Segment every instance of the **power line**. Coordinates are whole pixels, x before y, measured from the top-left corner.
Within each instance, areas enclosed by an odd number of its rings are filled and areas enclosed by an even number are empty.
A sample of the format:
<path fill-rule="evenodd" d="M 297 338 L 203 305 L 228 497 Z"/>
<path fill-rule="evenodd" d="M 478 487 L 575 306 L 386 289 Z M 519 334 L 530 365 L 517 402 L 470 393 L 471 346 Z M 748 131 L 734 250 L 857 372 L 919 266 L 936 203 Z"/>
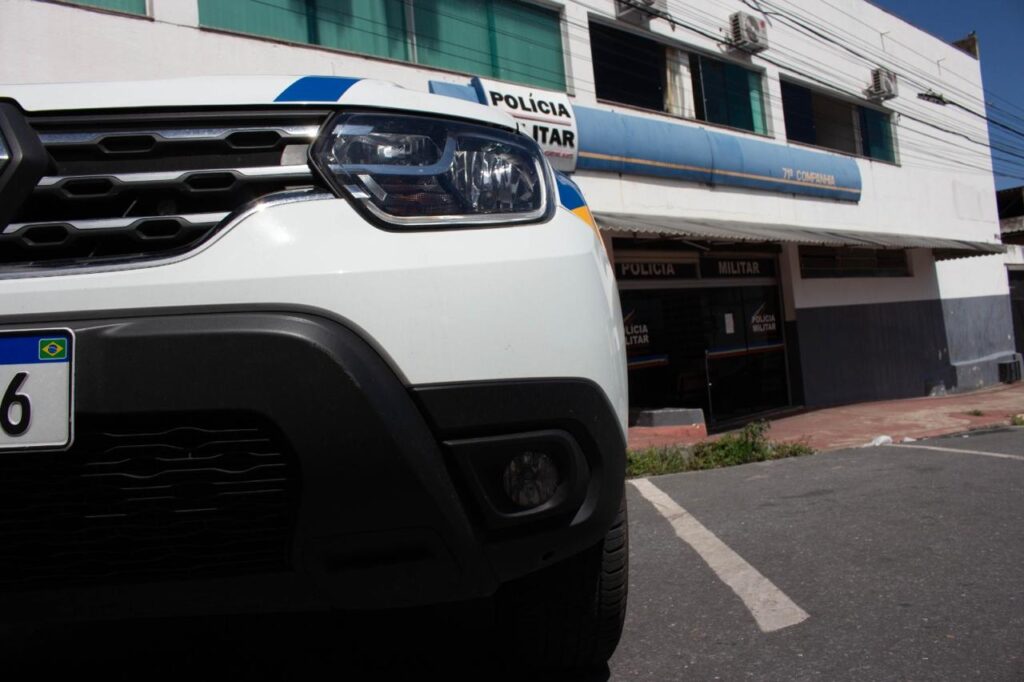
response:
<path fill-rule="evenodd" d="M 881 57 L 868 57 L 856 51 L 851 49 L 843 42 L 839 42 L 832 40 L 827 36 L 822 35 L 822 31 L 828 32 L 842 41 L 846 41 L 851 39 L 860 39 L 850 33 L 846 36 L 842 36 L 834 31 L 830 31 L 824 26 L 834 26 L 831 22 L 823 19 L 818 15 L 812 13 L 806 10 L 809 14 L 819 20 L 823 27 L 820 31 L 814 29 L 803 22 L 799 22 L 806 30 L 801 31 L 799 27 L 787 17 L 779 12 L 765 11 L 761 8 L 761 3 L 765 0 L 759 0 L 756 6 L 750 4 L 749 0 L 743 0 L 750 8 L 768 16 L 776 16 L 784 20 L 785 24 L 805 34 L 824 42 L 828 45 L 835 47 L 837 46 L 843 50 L 847 51 L 872 66 L 876 66 L 880 63 L 895 62 L 899 61 L 887 53 Z M 957 89 L 950 87 L 947 83 L 938 84 L 929 76 L 923 76 L 923 78 L 928 84 L 924 84 L 916 78 L 912 78 L 905 73 L 900 74 L 904 80 L 922 89 L 928 89 L 933 85 L 937 85 L 957 93 Z M 997 125 L 1002 125 L 1015 133 L 1018 132 L 1011 127 L 1001 123 L 993 117 L 989 117 Z M 711 0 L 721 6 L 725 7 L 731 11 L 733 6 L 726 5 L 719 0 Z M 964 91 L 960 91 L 962 94 L 970 99 L 978 99 L 971 94 Z M 860 82 L 858 77 L 851 77 L 855 84 L 854 89 L 858 87 Z M 950 73 L 960 78 L 964 78 L 954 71 L 950 71 Z M 909 67 L 914 71 L 915 75 L 919 75 L 916 67 Z M 890 38 L 892 42 L 902 45 L 902 43 Z M 870 26 L 859 19 L 858 22 L 866 26 Z M 967 111 L 979 115 L 968 107 Z M 836 70 L 832 69 L 831 75 L 835 76 Z M 683 9 L 683 5 L 677 5 L 678 9 Z M 983 100 L 979 100 L 984 105 L 988 104 Z M 780 10 L 777 5 L 770 5 Z M 955 125 L 952 122 L 945 125 Z M 850 74 L 843 74 L 848 77 Z M 688 13 L 693 15 L 693 11 Z M 902 68 L 907 68 L 905 64 Z M 1023 124 L 1024 119 L 1020 119 Z M 960 132 L 964 132 L 961 127 Z"/>
<path fill-rule="evenodd" d="M 759 10 L 768 15 L 775 16 L 796 26 L 826 42 L 837 46 L 858 57 L 870 63 L 875 61 L 847 45 L 835 40 L 831 37 L 800 20 L 791 17 L 783 13 L 772 11 L 766 12 Z M 952 105 L 970 114 L 987 122 L 1024 138 L 1024 132 L 980 113 L 964 105 L 942 97 L 941 103 Z M 898 76 L 913 84 L 913 80 L 904 73 L 896 72 Z M 752 5 L 752 0 L 741 0 L 752 9 L 759 9 Z"/>
<path fill-rule="evenodd" d="M 875 27 L 867 23 L 861 18 L 842 9 L 825 0 L 819 0 L 826 6 L 846 16 L 860 24 L 868 27 L 874 29 Z M 1024 112 L 1024 108 L 1014 103 L 991 90 L 981 85 L 982 92 L 995 98 L 1005 102 L 1014 108 Z M 914 49 L 893 37 L 887 37 L 886 39 L 910 51 Z M 964 77 L 952 70 L 950 74 L 958 79 L 973 83 Z M 995 106 L 983 98 L 978 101 L 988 106 Z M 789 4 L 793 4 L 792 0 L 784 0 Z M 804 9 L 812 16 L 816 16 L 808 10 Z"/>
<path fill-rule="evenodd" d="M 717 42 L 722 41 L 719 37 L 701 28 L 683 23 L 670 16 L 663 16 L 650 10 L 645 6 L 635 3 L 635 0 L 624 0 L 641 11 L 645 12 L 653 18 L 660 18 L 666 20 L 672 25 L 685 28 Z M 940 125 L 929 122 L 919 117 L 900 111 L 900 115 L 914 121 L 952 135 L 957 136 L 984 147 L 990 147 L 986 143 L 976 140 L 965 133 Z M 781 68 L 786 69 L 831 90 L 835 90 L 835 85 L 821 78 L 786 65 L 762 53 L 758 55 L 760 59 Z"/>

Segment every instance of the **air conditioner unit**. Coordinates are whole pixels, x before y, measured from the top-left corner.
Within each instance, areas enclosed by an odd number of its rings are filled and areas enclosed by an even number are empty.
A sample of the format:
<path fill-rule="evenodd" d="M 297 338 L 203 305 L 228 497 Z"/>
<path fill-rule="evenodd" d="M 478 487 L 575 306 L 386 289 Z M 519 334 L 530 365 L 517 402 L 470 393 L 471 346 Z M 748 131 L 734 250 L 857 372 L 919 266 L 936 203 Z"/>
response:
<path fill-rule="evenodd" d="M 877 68 L 872 71 L 872 80 L 870 85 L 866 92 L 869 99 L 880 101 L 891 99 L 896 97 L 898 93 L 897 78 L 896 74 L 884 68 Z"/>
<path fill-rule="evenodd" d="M 730 16 L 730 27 L 733 46 L 741 50 L 752 53 L 760 52 L 768 48 L 767 27 L 765 20 L 744 12 L 736 12 Z"/>
<path fill-rule="evenodd" d="M 620 20 L 635 24 L 646 26 L 654 16 L 667 16 L 667 0 L 616 0 L 616 17 Z"/>

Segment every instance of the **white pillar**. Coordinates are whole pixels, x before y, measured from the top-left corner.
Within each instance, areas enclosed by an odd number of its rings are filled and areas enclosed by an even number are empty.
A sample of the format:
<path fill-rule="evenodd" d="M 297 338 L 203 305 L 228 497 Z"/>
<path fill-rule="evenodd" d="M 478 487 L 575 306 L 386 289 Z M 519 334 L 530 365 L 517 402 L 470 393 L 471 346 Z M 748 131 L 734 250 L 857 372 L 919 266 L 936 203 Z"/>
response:
<path fill-rule="evenodd" d="M 149 0 L 150 15 L 156 21 L 186 26 L 199 27 L 199 15 L 198 0 Z"/>

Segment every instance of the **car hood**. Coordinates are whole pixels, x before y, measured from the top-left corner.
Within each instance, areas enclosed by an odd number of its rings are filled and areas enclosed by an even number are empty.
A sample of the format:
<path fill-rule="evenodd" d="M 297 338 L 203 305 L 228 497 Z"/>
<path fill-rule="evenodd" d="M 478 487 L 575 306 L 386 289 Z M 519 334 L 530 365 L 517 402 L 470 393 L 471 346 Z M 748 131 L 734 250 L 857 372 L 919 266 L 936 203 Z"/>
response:
<path fill-rule="evenodd" d="M 13 85 L 0 85 L 0 99 L 14 100 L 23 110 L 30 112 L 86 110 L 132 109 L 267 105 L 275 106 L 300 104 L 357 106 L 410 111 L 457 117 L 515 129 L 514 119 L 498 109 L 454 98 L 409 90 L 385 81 L 333 76 L 218 76 L 138 81 L 60 83 Z"/>

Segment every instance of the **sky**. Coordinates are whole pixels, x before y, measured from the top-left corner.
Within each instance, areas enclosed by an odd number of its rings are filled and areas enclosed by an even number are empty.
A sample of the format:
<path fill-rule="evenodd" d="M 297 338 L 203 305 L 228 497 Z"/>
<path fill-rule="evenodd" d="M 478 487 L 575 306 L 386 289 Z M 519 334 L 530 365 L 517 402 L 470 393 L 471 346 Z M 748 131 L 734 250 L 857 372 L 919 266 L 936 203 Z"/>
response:
<path fill-rule="evenodd" d="M 1024 157 L 1024 0 L 871 0 L 877 5 L 949 42 L 964 37 L 973 29 L 979 36 L 983 81 L 990 107 L 987 115 L 1021 131 L 1021 136 L 990 126 L 990 138 L 999 145 Z M 1024 185 L 1024 158 L 1010 158 L 1002 161 L 998 156 L 994 160 L 997 189 Z"/>

